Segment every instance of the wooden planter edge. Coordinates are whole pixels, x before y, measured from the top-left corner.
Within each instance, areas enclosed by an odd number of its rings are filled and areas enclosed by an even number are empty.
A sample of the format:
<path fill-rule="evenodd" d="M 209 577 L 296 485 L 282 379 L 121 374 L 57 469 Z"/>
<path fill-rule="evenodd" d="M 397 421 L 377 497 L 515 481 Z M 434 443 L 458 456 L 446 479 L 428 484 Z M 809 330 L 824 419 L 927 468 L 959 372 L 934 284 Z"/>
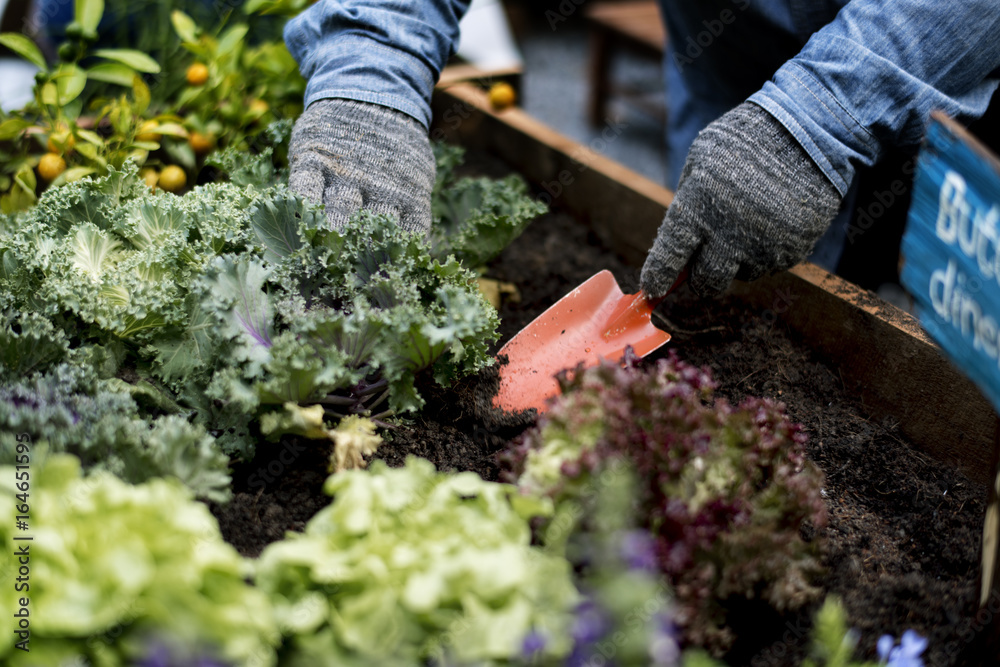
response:
<path fill-rule="evenodd" d="M 847 390 L 858 395 L 873 419 L 892 420 L 917 448 L 936 459 L 959 467 L 976 482 L 992 484 L 991 464 L 997 414 L 972 382 L 952 366 L 909 314 L 814 265 L 806 263 L 782 273 L 750 283 L 737 283 L 731 291 L 766 318 L 782 319 L 811 348 L 836 367 Z M 494 153 L 548 194 L 539 195 L 588 224 L 602 242 L 639 270 L 673 193 L 599 153 L 601 142 L 615 140 L 610 136 L 587 147 L 556 132 L 518 108 L 495 112 L 483 90 L 467 82 L 436 89 L 432 105 L 434 114 L 431 137 Z"/>

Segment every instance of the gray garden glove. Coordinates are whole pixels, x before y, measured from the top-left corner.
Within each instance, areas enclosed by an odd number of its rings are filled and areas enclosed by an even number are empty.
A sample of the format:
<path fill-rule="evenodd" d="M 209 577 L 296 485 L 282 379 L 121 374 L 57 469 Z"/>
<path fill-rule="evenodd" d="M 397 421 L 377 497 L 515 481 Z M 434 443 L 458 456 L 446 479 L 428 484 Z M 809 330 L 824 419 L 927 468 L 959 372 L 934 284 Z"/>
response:
<path fill-rule="evenodd" d="M 403 230 L 427 233 L 431 222 L 431 194 L 435 178 L 435 161 L 426 130 L 417 120 L 406 114 L 383 106 L 346 99 L 322 99 L 311 104 L 295 123 L 289 149 L 290 185 L 293 190 L 313 201 L 324 204 L 328 220 L 333 228 L 339 228 L 360 208 L 394 216 Z"/>
<path fill-rule="evenodd" d="M 788 269 L 805 259 L 838 212 L 842 197 L 789 132 L 775 118 L 755 104 L 744 102 L 705 128 L 691 144 L 674 201 L 669 208 L 641 272 L 641 287 L 652 298 L 665 295 L 686 265 L 690 266 L 690 285 L 701 296 L 717 295 L 726 289 L 734 279 L 753 280 L 771 272 Z"/>

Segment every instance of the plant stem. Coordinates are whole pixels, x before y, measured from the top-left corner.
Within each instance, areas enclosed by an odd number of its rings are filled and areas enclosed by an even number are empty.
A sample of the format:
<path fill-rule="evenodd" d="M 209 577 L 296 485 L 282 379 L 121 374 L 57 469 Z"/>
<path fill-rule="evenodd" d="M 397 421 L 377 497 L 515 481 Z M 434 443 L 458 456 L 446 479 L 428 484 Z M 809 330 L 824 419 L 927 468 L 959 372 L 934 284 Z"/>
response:
<path fill-rule="evenodd" d="M 370 406 L 366 406 L 368 411 L 372 411 L 387 399 L 390 392 L 387 388 Z"/>
<path fill-rule="evenodd" d="M 360 390 L 353 393 L 357 396 L 362 397 L 371 395 L 388 386 L 388 382 L 387 379 L 383 378 Z"/>
<path fill-rule="evenodd" d="M 358 402 L 354 398 L 338 396 L 339 395 L 330 394 L 320 399 L 318 399 L 313 403 L 323 405 L 346 406 L 354 406 Z"/>

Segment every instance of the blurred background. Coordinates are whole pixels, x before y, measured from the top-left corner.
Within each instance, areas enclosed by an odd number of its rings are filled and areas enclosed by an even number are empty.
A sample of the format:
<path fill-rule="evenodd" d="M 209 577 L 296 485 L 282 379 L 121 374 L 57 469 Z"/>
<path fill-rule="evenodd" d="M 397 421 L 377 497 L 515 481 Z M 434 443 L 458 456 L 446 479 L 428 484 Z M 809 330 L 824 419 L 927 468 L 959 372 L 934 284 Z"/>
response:
<path fill-rule="evenodd" d="M 520 104 L 528 113 L 580 143 L 602 148 L 602 153 L 658 183 L 665 183 L 664 145 L 665 131 L 664 85 L 661 64 L 666 38 L 656 0 L 531 2 L 527 0 L 474 0 L 463 22 L 458 58 L 487 71 L 499 71 L 512 66 L 520 68 Z M 492 51 L 482 46 L 496 42 L 499 47 Z M 498 33 L 510 34 L 510 38 L 496 38 Z"/>
<path fill-rule="evenodd" d="M 643 6 L 656 13 L 656 2 L 587 2 L 568 0 L 546 3 L 511 0 L 474 0 L 462 23 L 462 37 L 456 62 L 469 63 L 486 72 L 501 72 L 512 77 L 520 87 L 521 101 L 530 114 L 584 144 L 600 137 L 605 128 L 613 125 L 616 139 L 607 145 L 607 155 L 657 182 L 664 182 L 663 150 L 663 85 L 660 72 L 663 32 L 657 13 L 640 21 L 653 28 L 653 38 L 660 41 L 655 49 L 637 50 L 630 40 L 608 43 L 608 69 L 603 80 L 613 84 L 613 89 L 601 89 L 600 96 L 607 104 L 594 119 L 589 111 L 592 101 L 594 74 L 591 59 L 595 24 L 586 17 L 593 6 Z M 48 47 L 51 52 L 58 44 L 60 29 L 52 24 L 72 20 L 73 0 L 0 0 L 0 32 L 25 32 L 44 42 L 47 36 L 55 35 Z M 0 107 L 6 110 L 20 108 L 30 100 L 35 68 L 0 47 Z M 159 2 L 158 6 L 183 4 L 187 10 L 199 3 Z M 128 5 L 136 12 L 147 3 L 139 1 Z"/>

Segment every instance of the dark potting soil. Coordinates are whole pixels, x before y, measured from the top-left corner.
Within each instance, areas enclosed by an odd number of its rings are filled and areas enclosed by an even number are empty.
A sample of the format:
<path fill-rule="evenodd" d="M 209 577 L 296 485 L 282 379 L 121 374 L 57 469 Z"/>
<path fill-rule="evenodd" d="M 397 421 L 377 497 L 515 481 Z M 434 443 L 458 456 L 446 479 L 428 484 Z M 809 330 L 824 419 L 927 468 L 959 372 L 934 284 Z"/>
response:
<path fill-rule="evenodd" d="M 785 402 L 790 417 L 806 427 L 809 456 L 824 470 L 829 525 L 819 536 L 827 541 L 825 590 L 840 597 L 869 660 L 882 633 L 898 637 L 910 627 L 930 640 L 924 656 L 926 665 L 953 665 L 981 626 L 974 619 L 980 538 L 987 491 L 951 467 L 935 462 L 910 447 L 891 420 L 874 421 L 845 389 L 838 375 L 780 324 L 730 298 L 703 302 L 683 287 L 658 309 L 659 324 L 675 336 L 669 345 L 686 361 L 710 367 L 719 385 L 718 394 L 735 403 L 748 396 L 764 396 Z M 489 407 L 489 395 L 496 382 L 495 369 L 446 390 L 426 381 L 419 387 L 428 407 L 390 433 L 376 456 L 399 466 L 408 454 L 428 458 L 442 470 L 471 470 L 492 481 L 500 473 L 494 458 L 507 441 L 532 423 L 529 415 L 498 417 Z M 289 530 L 302 530 L 310 517 L 330 500 L 321 492 L 330 450 L 311 442 L 289 442 L 268 451 L 261 447 L 255 461 L 234 468 L 234 498 L 227 506 L 212 506 L 226 538 L 244 555 L 254 556 Z M 639 273 L 608 252 L 584 227 L 563 213 L 552 213 L 539 219 L 489 267 L 489 277 L 518 284 L 519 299 L 507 298 L 501 306 L 501 344 L 570 289 L 603 268 L 613 271 L 624 291 L 636 291 Z M 809 628 L 815 607 L 782 617 L 741 606 L 731 609 L 729 621 L 743 638 L 726 658 L 731 665 L 798 665 L 807 653 Z M 488 161 L 475 167 L 479 173 L 497 171 Z M 974 659 L 961 664 L 985 664 Z"/>

